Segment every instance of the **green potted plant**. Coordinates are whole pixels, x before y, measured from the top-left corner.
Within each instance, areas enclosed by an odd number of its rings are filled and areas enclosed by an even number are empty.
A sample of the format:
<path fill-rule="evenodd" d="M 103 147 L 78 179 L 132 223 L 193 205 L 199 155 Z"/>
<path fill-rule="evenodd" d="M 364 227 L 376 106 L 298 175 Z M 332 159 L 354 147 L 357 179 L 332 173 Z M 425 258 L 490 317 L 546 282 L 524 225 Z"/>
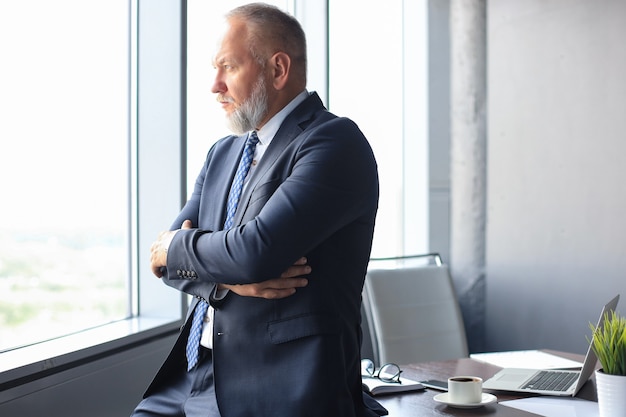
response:
<path fill-rule="evenodd" d="M 596 371 L 596 383 L 600 417 L 609 417 L 626 416 L 626 318 L 613 311 L 605 313 L 603 324 L 596 326 L 590 324 L 592 335 L 591 347 L 598 358 L 602 368 Z"/>

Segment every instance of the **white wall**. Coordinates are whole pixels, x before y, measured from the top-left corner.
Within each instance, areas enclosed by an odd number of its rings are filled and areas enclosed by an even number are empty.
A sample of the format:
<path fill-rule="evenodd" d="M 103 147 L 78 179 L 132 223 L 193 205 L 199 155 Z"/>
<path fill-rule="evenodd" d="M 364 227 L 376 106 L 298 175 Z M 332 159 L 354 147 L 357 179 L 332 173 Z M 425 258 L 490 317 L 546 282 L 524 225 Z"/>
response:
<path fill-rule="evenodd" d="M 488 349 L 551 348 L 585 353 L 589 322 L 597 320 L 601 306 L 616 293 L 622 293 L 621 311 L 626 311 L 626 46 L 626 2 L 619 0 L 499 0 L 488 2 L 488 149 L 487 234 L 487 345 Z"/>

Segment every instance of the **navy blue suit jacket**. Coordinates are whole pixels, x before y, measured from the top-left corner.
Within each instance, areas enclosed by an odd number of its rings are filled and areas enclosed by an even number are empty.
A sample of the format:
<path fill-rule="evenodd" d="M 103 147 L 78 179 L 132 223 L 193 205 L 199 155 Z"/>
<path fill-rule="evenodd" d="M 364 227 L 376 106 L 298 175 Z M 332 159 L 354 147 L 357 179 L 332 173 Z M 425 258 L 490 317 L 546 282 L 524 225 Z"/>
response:
<path fill-rule="evenodd" d="M 276 278 L 299 258 L 305 255 L 312 268 L 308 286 L 297 290 L 295 295 L 279 300 L 243 297 L 231 292 L 220 302 L 211 301 L 215 308 L 213 359 L 217 400 L 223 417 L 271 416 L 276 417 L 316 416 L 321 417 L 358 417 L 370 415 L 363 403 L 360 373 L 360 316 L 361 294 L 370 252 L 378 201 L 378 180 L 376 162 L 367 140 L 351 120 L 335 116 L 326 110 L 316 93 L 312 93 L 284 121 L 253 174 L 240 200 L 233 230 L 223 231 L 227 194 L 245 142 L 245 136 L 229 136 L 217 142 L 210 150 L 191 197 L 171 227 L 178 229 L 186 218 L 192 221 L 194 230 L 182 230 L 175 235 L 168 252 L 165 283 L 186 293 L 209 300 L 216 283 L 243 284 Z M 148 392 L 167 382 L 168 376 L 185 368 L 185 346 L 190 322 L 189 318 L 178 340 Z"/>

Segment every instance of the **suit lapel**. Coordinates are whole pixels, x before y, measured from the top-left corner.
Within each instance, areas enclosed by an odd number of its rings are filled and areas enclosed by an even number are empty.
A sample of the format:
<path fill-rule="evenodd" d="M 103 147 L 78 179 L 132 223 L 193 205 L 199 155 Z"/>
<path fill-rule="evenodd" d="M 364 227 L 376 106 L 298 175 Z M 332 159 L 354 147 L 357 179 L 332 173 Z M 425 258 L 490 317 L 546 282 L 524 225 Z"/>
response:
<path fill-rule="evenodd" d="M 274 164 L 278 157 L 282 154 L 284 150 L 295 138 L 301 134 L 315 114 L 315 113 L 325 108 L 317 93 L 311 93 L 308 98 L 289 114 L 281 125 L 267 150 L 252 176 L 241 197 L 235 219 L 235 224 L 240 224 L 242 218 L 250 202 L 250 198 L 253 191 L 257 186 L 260 180 Z"/>

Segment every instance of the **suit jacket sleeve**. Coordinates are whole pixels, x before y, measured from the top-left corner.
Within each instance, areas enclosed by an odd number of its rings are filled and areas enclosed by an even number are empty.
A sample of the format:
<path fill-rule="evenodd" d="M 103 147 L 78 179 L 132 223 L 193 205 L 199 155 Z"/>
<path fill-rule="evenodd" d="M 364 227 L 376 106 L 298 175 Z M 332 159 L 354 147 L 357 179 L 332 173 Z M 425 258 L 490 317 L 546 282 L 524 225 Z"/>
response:
<path fill-rule="evenodd" d="M 256 183 L 249 199 L 240 203 L 239 210 L 244 210 L 241 225 L 227 231 L 210 231 L 201 229 L 181 230 L 173 239 L 168 254 L 166 283 L 171 286 L 192 288 L 202 283 L 217 283 L 242 284 L 262 281 L 277 277 L 298 258 L 306 254 L 344 226 L 371 214 L 378 198 L 378 184 L 376 164 L 368 142 L 355 124 L 346 118 L 333 118 L 304 131 L 287 145 L 270 170 Z M 182 270 L 193 270 L 193 282 L 176 272 Z M 187 283 L 176 282 L 182 279 Z"/>
<path fill-rule="evenodd" d="M 188 294 L 209 300 L 211 295 L 215 292 L 216 287 L 215 283 L 204 281 L 196 281 L 194 276 L 190 274 L 186 275 L 187 270 L 183 270 L 179 269 L 175 270 L 164 268 L 165 272 L 163 279 L 166 284 Z M 196 179 L 192 195 L 171 225 L 169 230 L 176 230 L 181 228 L 184 220 L 190 220 L 193 228 L 197 228 L 199 224 L 199 212 L 201 204 L 203 183 L 206 180 L 207 168 L 210 164 L 210 160 L 215 147 L 209 151 L 207 159 L 203 168 Z M 177 278 L 172 280 L 168 278 L 175 274 Z"/>

